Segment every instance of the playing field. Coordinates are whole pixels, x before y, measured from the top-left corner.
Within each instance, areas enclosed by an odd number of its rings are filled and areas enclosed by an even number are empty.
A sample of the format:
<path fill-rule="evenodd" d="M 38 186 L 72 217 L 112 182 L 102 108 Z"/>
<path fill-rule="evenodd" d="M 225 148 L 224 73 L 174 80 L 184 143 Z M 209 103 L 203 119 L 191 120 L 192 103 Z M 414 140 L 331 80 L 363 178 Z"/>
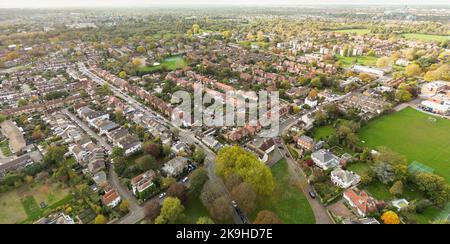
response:
<path fill-rule="evenodd" d="M 428 41 L 432 41 L 443 42 L 443 41 L 450 40 L 450 35 L 434 35 L 422 34 L 410 33 L 406 33 L 408 34 L 403 34 L 403 37 L 410 40 Z"/>
<path fill-rule="evenodd" d="M 356 64 L 366 66 L 375 66 L 377 61 L 377 57 L 367 56 L 350 57 L 346 57 L 338 55 L 336 55 L 337 59 L 342 63 L 342 67 L 346 68 L 351 67 L 351 66 Z"/>
<path fill-rule="evenodd" d="M 172 56 L 174 57 L 169 57 L 165 59 L 164 60 L 160 65 L 154 66 L 146 66 L 139 69 L 138 71 L 143 72 L 149 72 L 158 71 L 162 69 L 163 65 L 167 67 L 168 70 L 174 70 L 183 68 L 187 66 L 187 64 L 184 58 L 180 56 Z"/>
<path fill-rule="evenodd" d="M 62 189 L 55 184 L 43 185 L 40 184 L 34 187 L 24 186 L 8 192 L 0 194 L 0 224 L 10 224 L 26 222 L 32 222 L 42 217 L 45 210 L 51 210 L 61 205 L 65 199 L 71 196 L 68 190 Z M 39 205 L 41 202 L 45 203 L 48 207 L 42 210 Z"/>
<path fill-rule="evenodd" d="M 406 108 L 404 110 L 376 119 L 360 130 L 359 135 L 364 145 L 373 148 L 383 145 L 407 157 L 409 163 L 416 161 L 420 162 L 434 169 L 435 173 L 445 178 L 450 184 L 450 120 L 438 118 L 434 121 L 430 120 L 430 115 L 418 111 L 412 108 Z"/>

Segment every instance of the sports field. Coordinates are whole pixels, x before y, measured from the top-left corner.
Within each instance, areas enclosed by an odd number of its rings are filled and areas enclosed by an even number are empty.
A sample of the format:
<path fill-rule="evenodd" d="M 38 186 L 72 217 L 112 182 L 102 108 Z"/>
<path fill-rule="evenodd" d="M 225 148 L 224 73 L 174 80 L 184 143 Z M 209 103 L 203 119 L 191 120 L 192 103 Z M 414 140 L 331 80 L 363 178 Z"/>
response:
<path fill-rule="evenodd" d="M 409 162 L 418 161 L 434 169 L 435 173 L 445 178 L 450 184 L 450 120 L 440 118 L 430 119 L 430 115 L 420 112 L 412 108 L 407 108 L 403 110 L 374 120 L 359 131 L 359 136 L 363 144 L 368 147 L 373 148 L 380 146 L 385 146 L 397 152 L 406 156 Z"/>
<path fill-rule="evenodd" d="M 403 37 L 410 40 L 429 41 L 444 42 L 442 41 L 450 40 L 450 35 L 434 35 L 422 34 L 410 33 L 406 33 L 408 34 L 403 34 Z"/>
<path fill-rule="evenodd" d="M 337 59 L 342 63 L 342 67 L 345 68 L 351 67 L 351 66 L 355 64 L 367 66 L 375 66 L 377 61 L 377 59 L 376 57 L 368 56 L 348 57 L 340 56 L 341 55 L 336 55 Z"/>
<path fill-rule="evenodd" d="M 69 194 L 69 190 L 61 188 L 55 184 L 38 184 L 32 187 L 26 185 L 8 192 L 0 194 L 0 224 L 28 223 L 32 223 L 45 215 L 45 213 L 62 205 L 71 199 L 72 195 Z M 44 209 L 39 208 L 41 201 L 48 206 Z"/>
<path fill-rule="evenodd" d="M 162 67 L 165 66 L 168 70 L 172 70 L 181 69 L 187 66 L 186 60 L 183 57 L 179 56 L 173 56 L 165 59 L 164 60 L 160 65 L 154 66 L 147 66 L 143 67 L 138 70 L 140 72 L 150 72 L 162 70 Z"/>

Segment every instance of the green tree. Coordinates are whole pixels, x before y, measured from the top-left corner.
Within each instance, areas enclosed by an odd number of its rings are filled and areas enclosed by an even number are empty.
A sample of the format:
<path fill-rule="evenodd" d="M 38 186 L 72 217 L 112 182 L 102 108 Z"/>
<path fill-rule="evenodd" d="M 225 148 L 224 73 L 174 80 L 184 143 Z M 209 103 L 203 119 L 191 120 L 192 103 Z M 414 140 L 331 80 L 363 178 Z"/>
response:
<path fill-rule="evenodd" d="M 216 160 L 216 174 L 225 178 L 232 174 L 237 174 L 241 176 L 243 180 L 251 185 L 257 194 L 262 195 L 270 195 L 274 189 L 274 180 L 271 172 L 269 168 L 260 162 L 258 158 L 253 154 L 244 150 L 238 146 L 234 146 L 230 147 L 226 147 L 221 149 L 218 154 Z"/>
<path fill-rule="evenodd" d="M 59 146 L 50 146 L 47 151 L 42 161 L 44 165 L 48 166 L 52 165 L 61 164 L 64 160 L 64 155 L 66 152 L 67 151 L 65 147 Z"/>
<path fill-rule="evenodd" d="M 388 66 L 390 62 L 390 61 L 389 57 L 382 57 L 378 59 L 376 65 L 378 66 L 376 67 L 383 68 L 384 68 Z"/>
<path fill-rule="evenodd" d="M 319 89 L 323 87 L 323 84 L 320 78 L 321 77 L 316 77 L 312 79 L 310 84 L 311 84 L 312 87 L 317 88 Z"/>
<path fill-rule="evenodd" d="M 415 175 L 414 180 L 415 178 L 415 183 L 421 191 L 423 191 L 431 201 L 435 204 L 440 207 L 444 207 L 449 200 L 450 186 L 446 183 L 445 179 L 441 177 L 431 173 L 422 172 Z"/>
<path fill-rule="evenodd" d="M 408 90 L 402 89 L 398 89 L 396 92 L 395 96 L 398 101 L 403 102 L 408 102 L 412 100 L 412 95 Z"/>
<path fill-rule="evenodd" d="M 18 100 L 18 106 L 21 107 L 26 106 L 28 103 L 29 102 L 25 99 L 22 98 Z"/>
<path fill-rule="evenodd" d="M 214 224 L 214 222 L 211 218 L 207 217 L 199 217 L 196 223 L 197 224 Z"/>
<path fill-rule="evenodd" d="M 419 75 L 421 73 L 421 69 L 419 65 L 417 64 L 409 64 L 405 69 L 405 74 L 410 77 Z"/>
<path fill-rule="evenodd" d="M 123 213 L 128 213 L 129 211 L 129 201 L 127 200 L 123 200 L 119 206 L 119 210 Z"/>
<path fill-rule="evenodd" d="M 94 221 L 95 224 L 106 224 L 107 222 L 107 220 L 105 216 L 100 214 L 101 215 L 97 215 Z"/>
<path fill-rule="evenodd" d="M 374 164 L 375 162 L 374 170 L 376 174 L 380 181 L 386 184 L 395 180 L 399 180 L 404 181 L 407 175 L 407 158 L 385 147 L 378 147 L 378 153 L 374 157 Z"/>
<path fill-rule="evenodd" d="M 127 77 L 127 73 L 124 71 L 120 71 L 122 72 L 119 72 L 118 76 L 123 79 L 125 79 Z"/>
<path fill-rule="evenodd" d="M 114 147 L 112 151 L 111 157 L 113 158 L 111 159 L 115 159 L 118 158 L 123 157 L 125 152 L 123 151 L 125 150 L 119 147 Z"/>
<path fill-rule="evenodd" d="M 146 50 L 145 47 L 141 46 L 138 46 L 136 49 L 137 52 L 141 54 L 144 54 Z"/>
<path fill-rule="evenodd" d="M 169 197 L 164 200 L 160 215 L 156 218 L 155 223 L 156 224 L 174 224 L 179 218 L 182 214 L 184 210 L 184 207 L 179 199 L 171 197 Z"/>
<path fill-rule="evenodd" d="M 389 192 L 393 195 L 398 197 L 399 196 L 403 194 L 403 183 L 400 181 L 396 181 L 389 190 Z"/>
<path fill-rule="evenodd" d="M 137 160 L 136 161 L 137 165 L 136 166 L 142 171 L 154 170 L 158 170 L 160 167 L 160 165 L 159 165 L 154 157 L 150 155 L 145 155 L 143 156 Z"/>
<path fill-rule="evenodd" d="M 209 178 L 208 173 L 205 168 L 201 168 L 199 169 L 198 169 L 191 174 L 189 188 L 189 192 L 190 196 L 195 198 L 199 197 L 199 196 L 204 185 Z"/>
<path fill-rule="evenodd" d="M 197 24 L 193 24 L 191 31 L 192 29 L 192 33 L 197 34 L 201 33 L 200 32 L 200 26 Z"/>
<path fill-rule="evenodd" d="M 193 161 L 199 164 L 203 164 L 206 157 L 206 155 L 203 149 L 199 147 L 197 147 L 194 152 L 192 156 Z"/>
<path fill-rule="evenodd" d="M 4 122 L 7 118 L 8 117 L 2 114 L 0 114 L 0 123 Z"/>

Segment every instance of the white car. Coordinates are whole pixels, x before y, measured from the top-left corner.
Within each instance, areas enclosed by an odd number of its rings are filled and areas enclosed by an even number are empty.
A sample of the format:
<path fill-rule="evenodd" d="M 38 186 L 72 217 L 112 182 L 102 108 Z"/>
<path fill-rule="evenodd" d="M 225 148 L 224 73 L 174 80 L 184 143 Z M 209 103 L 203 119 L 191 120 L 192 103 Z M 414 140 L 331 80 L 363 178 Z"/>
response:
<path fill-rule="evenodd" d="M 163 193 L 162 193 L 159 195 L 159 199 L 164 199 L 162 198 L 166 197 L 167 194 L 165 192 Z"/>
<path fill-rule="evenodd" d="M 189 179 L 190 178 L 186 177 L 182 179 L 182 183 L 185 183 L 189 181 Z"/>

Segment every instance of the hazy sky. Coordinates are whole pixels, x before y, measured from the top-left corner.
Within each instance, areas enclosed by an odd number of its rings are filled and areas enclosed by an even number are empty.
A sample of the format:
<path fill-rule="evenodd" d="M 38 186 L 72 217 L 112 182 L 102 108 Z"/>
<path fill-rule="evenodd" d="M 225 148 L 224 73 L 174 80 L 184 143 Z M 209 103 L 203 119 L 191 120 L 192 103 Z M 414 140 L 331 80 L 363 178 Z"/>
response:
<path fill-rule="evenodd" d="M 449 0 L 368 0 L 0 0 L 0 8 L 18 8 L 31 7 L 35 8 L 40 7 L 78 7 L 82 6 L 87 7 L 103 7 L 132 6 L 155 5 L 192 5 L 197 4 L 220 5 L 230 4 L 233 5 L 254 5 L 277 4 L 360 4 L 364 3 L 369 4 L 377 4 L 381 5 L 388 4 L 415 4 L 424 4 L 429 5 L 433 4 L 446 5 L 450 5 Z"/>

